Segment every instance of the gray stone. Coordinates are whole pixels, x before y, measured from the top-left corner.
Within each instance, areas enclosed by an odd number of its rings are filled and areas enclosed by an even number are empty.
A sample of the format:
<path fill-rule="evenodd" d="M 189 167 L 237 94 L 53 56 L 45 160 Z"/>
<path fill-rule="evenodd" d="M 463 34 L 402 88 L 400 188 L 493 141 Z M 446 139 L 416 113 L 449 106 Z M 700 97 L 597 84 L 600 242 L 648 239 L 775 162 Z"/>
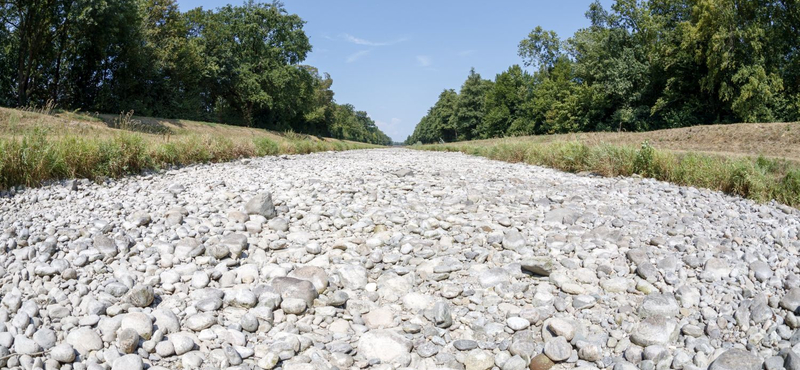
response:
<path fill-rule="evenodd" d="M 122 353 L 129 354 L 133 353 L 138 347 L 139 335 L 136 330 L 129 328 L 121 329 L 117 335 L 117 347 Z"/>
<path fill-rule="evenodd" d="M 155 349 L 156 353 L 160 356 L 164 358 L 172 356 L 175 354 L 175 349 L 173 343 L 170 341 L 161 341 L 156 344 Z"/>
<path fill-rule="evenodd" d="M 86 327 L 75 329 L 68 334 L 65 341 L 72 346 L 79 354 L 84 355 L 88 354 L 91 351 L 95 351 L 103 348 L 103 342 L 99 334 L 90 328 Z"/>
<path fill-rule="evenodd" d="M 35 341 L 20 334 L 14 337 L 14 348 L 16 353 L 26 355 L 30 355 L 41 351 L 43 349 Z"/>
<path fill-rule="evenodd" d="M 197 332 L 208 328 L 217 323 L 216 317 L 211 313 L 200 313 L 190 316 L 185 322 L 185 326 L 189 329 Z"/>
<path fill-rule="evenodd" d="M 291 271 L 288 276 L 291 277 L 311 282 L 314 286 L 319 294 L 322 294 L 328 286 L 328 275 L 323 268 L 315 266 L 304 266 Z"/>
<path fill-rule="evenodd" d="M 768 280 L 772 277 L 774 273 L 770 267 L 765 261 L 758 260 L 751 263 L 749 267 L 751 271 L 753 271 L 755 278 L 760 282 L 764 282 Z"/>
<path fill-rule="evenodd" d="M 572 352 L 572 348 L 567 340 L 561 336 L 557 336 L 559 337 L 552 338 L 545 342 L 544 349 L 544 354 L 554 362 L 559 362 L 567 360 L 571 356 Z"/>
<path fill-rule="evenodd" d="M 341 280 L 342 286 L 355 290 L 362 289 L 368 284 L 367 272 L 365 268 L 361 266 L 351 264 L 347 265 L 341 265 L 337 266 L 336 270 Z"/>
<path fill-rule="evenodd" d="M 113 240 L 102 234 L 99 234 L 94 237 L 93 241 L 93 245 L 104 257 L 111 258 L 115 257 L 119 253 L 118 248 Z"/>
<path fill-rule="evenodd" d="M 310 281 L 298 279 L 290 277 L 277 277 L 272 280 L 271 285 L 281 296 L 283 300 L 291 298 L 295 298 L 303 300 L 308 307 L 313 306 L 314 299 L 317 298 L 318 294 L 316 287 Z"/>
<path fill-rule="evenodd" d="M 33 336 L 33 340 L 41 347 L 45 350 L 48 350 L 56 345 L 57 337 L 56 332 L 51 329 L 47 328 L 41 328 L 35 332 Z"/>
<path fill-rule="evenodd" d="M 791 350 L 786 353 L 784 364 L 783 364 L 786 370 L 800 370 L 800 356 L 795 350 Z"/>
<path fill-rule="evenodd" d="M 506 323 L 512 330 L 517 331 L 524 330 L 530 327 L 530 322 L 526 319 L 519 317 L 511 317 L 506 320 Z"/>
<path fill-rule="evenodd" d="M 156 327 L 166 334 L 175 333 L 180 331 L 180 323 L 178 317 L 172 312 L 168 310 L 162 309 L 158 309 L 153 311 L 153 315 L 155 319 L 155 323 Z"/>
<path fill-rule="evenodd" d="M 457 349 L 461 351 L 468 351 L 474 349 L 478 347 L 478 342 L 473 340 L 460 339 L 453 342 L 453 346 Z"/>
<path fill-rule="evenodd" d="M 658 315 L 666 317 L 676 317 L 679 313 L 679 306 L 677 301 L 672 295 L 656 293 L 654 294 L 647 295 L 644 299 L 638 310 L 639 316 L 644 318 L 655 315 Z"/>
<path fill-rule="evenodd" d="M 527 364 L 526 360 L 519 356 L 520 355 L 516 355 L 506 360 L 503 364 L 501 368 L 503 370 L 525 370 L 528 364 Z"/>
<path fill-rule="evenodd" d="M 136 307 L 146 307 L 150 306 L 153 302 L 155 297 L 153 288 L 148 285 L 138 285 L 131 289 L 130 291 L 128 299 L 131 304 Z"/>
<path fill-rule="evenodd" d="M 243 315 L 240 322 L 242 329 L 248 332 L 256 332 L 259 326 L 259 322 L 257 318 L 251 313 L 246 313 L 248 314 Z"/>
<path fill-rule="evenodd" d="M 182 355 L 190 351 L 195 347 L 195 343 L 191 336 L 187 334 L 183 333 L 176 333 L 169 336 L 169 340 L 172 344 L 176 355 Z"/>
<path fill-rule="evenodd" d="M 277 213 L 273 203 L 272 194 L 269 192 L 265 192 L 252 197 L 245 205 L 243 211 L 247 214 L 254 214 L 263 216 L 268 219 L 276 217 Z"/>
<path fill-rule="evenodd" d="M 571 341 L 575 335 L 576 329 L 573 324 L 565 320 L 557 318 L 555 318 L 547 321 L 547 322 L 544 328 L 555 336 L 563 336 L 567 341 Z"/>
<path fill-rule="evenodd" d="M 280 307 L 285 313 L 298 315 L 304 312 L 307 307 L 307 303 L 303 299 L 295 298 L 287 298 L 282 300 Z"/>
<path fill-rule="evenodd" d="M 67 343 L 63 343 L 58 345 L 57 345 L 50 349 L 50 357 L 55 360 L 61 363 L 71 363 L 76 359 L 76 354 L 73 346 Z"/>
<path fill-rule="evenodd" d="M 464 363 L 466 370 L 487 370 L 491 369 L 494 365 L 494 358 L 491 352 L 479 349 L 473 349 L 467 353 Z"/>
<path fill-rule="evenodd" d="M 666 345 L 677 339 L 678 330 L 676 321 L 659 315 L 654 315 L 648 317 L 640 322 L 636 327 L 633 332 L 630 339 L 633 343 L 644 347 L 652 345 Z"/>
<path fill-rule="evenodd" d="M 549 276 L 554 270 L 554 264 L 552 258 L 548 257 L 536 257 L 532 258 L 526 259 L 520 262 L 522 270 L 527 271 L 533 274 L 543 276 Z"/>
<path fill-rule="evenodd" d="M 357 349 L 359 354 L 368 359 L 378 358 L 382 363 L 391 363 L 401 357 L 410 353 L 412 346 L 411 342 L 403 336 L 393 331 L 387 330 L 370 330 L 361 336 L 358 342 Z"/>
<path fill-rule="evenodd" d="M 453 323 L 451 311 L 449 305 L 443 301 L 438 301 L 432 309 L 432 320 L 437 327 L 442 328 L 449 328 Z"/>
<path fill-rule="evenodd" d="M 730 349 L 723 353 L 709 366 L 708 370 L 760 370 L 764 361 L 746 351 L 739 349 Z"/>
<path fill-rule="evenodd" d="M 139 355 L 133 354 L 129 354 L 116 359 L 113 363 L 112 370 L 142 370 L 144 365 L 142 359 Z"/>
<path fill-rule="evenodd" d="M 481 287 L 487 288 L 492 287 L 506 283 L 508 283 L 510 279 L 509 273 L 505 270 L 501 268 L 492 268 L 481 272 L 478 278 L 480 283 Z"/>
<path fill-rule="evenodd" d="M 790 290 L 781 298 L 780 302 L 780 306 L 785 309 L 791 312 L 796 314 L 800 314 L 800 310 L 797 309 L 800 308 L 800 287 L 797 287 Z"/>
<path fill-rule="evenodd" d="M 147 225 L 151 222 L 151 216 L 147 212 L 143 211 L 137 211 L 132 213 L 128 219 L 133 225 L 139 227 Z"/>
<path fill-rule="evenodd" d="M 416 347 L 416 352 L 419 356 L 423 358 L 427 358 L 435 355 L 440 351 L 440 347 L 430 342 L 426 342 Z"/>
<path fill-rule="evenodd" d="M 526 242 L 524 237 L 518 230 L 514 229 L 510 229 L 505 232 L 502 240 L 502 244 L 503 248 L 516 251 L 521 249 L 521 248 L 525 247 Z"/>

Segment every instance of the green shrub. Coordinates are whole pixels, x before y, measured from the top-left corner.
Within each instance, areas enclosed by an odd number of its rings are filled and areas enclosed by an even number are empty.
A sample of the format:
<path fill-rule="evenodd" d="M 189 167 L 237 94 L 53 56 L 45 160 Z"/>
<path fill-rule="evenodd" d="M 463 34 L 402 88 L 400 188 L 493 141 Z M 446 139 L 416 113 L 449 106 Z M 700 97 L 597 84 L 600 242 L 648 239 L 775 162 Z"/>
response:
<path fill-rule="evenodd" d="M 253 139 L 254 144 L 256 148 L 256 155 L 261 156 L 274 155 L 279 154 L 280 150 L 278 143 L 266 137 L 258 137 Z"/>
<path fill-rule="evenodd" d="M 646 177 L 654 175 L 655 165 L 655 150 L 649 143 L 649 141 L 645 141 L 641 146 L 641 147 L 638 151 L 633 163 L 633 172 L 642 176 Z"/>

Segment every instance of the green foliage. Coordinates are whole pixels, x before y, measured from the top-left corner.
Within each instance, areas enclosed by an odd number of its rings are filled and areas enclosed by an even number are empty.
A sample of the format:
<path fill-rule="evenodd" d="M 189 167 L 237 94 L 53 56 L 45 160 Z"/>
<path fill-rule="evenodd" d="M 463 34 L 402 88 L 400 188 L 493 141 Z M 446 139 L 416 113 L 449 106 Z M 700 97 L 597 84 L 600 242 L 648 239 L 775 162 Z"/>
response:
<path fill-rule="evenodd" d="M 195 9 L 184 12 L 179 11 L 177 0 L 109 0 L 87 1 L 58 0 L 40 1 L 11 0 L 0 2 L 0 105 L 23 107 L 43 107 L 49 102 L 60 108 L 114 113 L 136 111 L 139 115 L 221 122 L 283 131 L 291 129 L 308 134 L 330 136 L 332 126 L 362 125 L 349 130 L 359 133 L 341 138 L 384 144 L 392 142 L 368 119 L 334 115 L 339 106 L 333 98 L 330 75 L 321 76 L 315 68 L 301 64 L 312 48 L 303 29 L 304 21 L 297 15 L 288 13 L 280 2 L 258 3 L 250 0 L 239 6 L 230 5 L 214 10 Z M 346 123 L 335 121 L 346 118 Z"/>
<path fill-rule="evenodd" d="M 280 152 L 280 148 L 277 142 L 265 137 L 260 138 L 255 138 L 253 139 L 256 150 L 256 154 L 259 156 L 275 155 Z"/>
<path fill-rule="evenodd" d="M 523 59 L 525 66 L 533 66 L 539 68 L 551 68 L 563 52 L 560 37 L 553 31 L 545 31 L 542 27 L 538 26 L 528 35 L 528 37 L 520 42 L 518 46 L 518 55 Z"/>
<path fill-rule="evenodd" d="M 641 175 L 647 177 L 655 175 L 655 149 L 650 145 L 648 141 L 645 141 L 637 152 L 636 156 L 633 163 L 633 172 Z"/>
<path fill-rule="evenodd" d="M 553 32 L 536 27 L 519 43 L 518 52 L 525 66 L 532 68 L 531 76 L 517 71 L 516 66 L 496 76 L 491 88 L 478 89 L 474 71 L 470 73 L 458 98 L 458 108 L 454 114 L 458 134 L 454 137 L 442 135 L 442 120 L 437 115 L 446 96 L 440 96 L 439 101 L 420 122 L 407 143 L 419 140 L 424 143 L 510 136 L 590 131 L 639 131 L 718 123 L 788 121 L 800 120 L 800 31 L 800 6 L 794 1 L 730 0 L 616 0 L 608 10 L 598 2 L 591 4 L 586 14 L 592 25 L 563 40 Z M 483 91 L 483 99 L 476 97 L 477 91 Z"/>

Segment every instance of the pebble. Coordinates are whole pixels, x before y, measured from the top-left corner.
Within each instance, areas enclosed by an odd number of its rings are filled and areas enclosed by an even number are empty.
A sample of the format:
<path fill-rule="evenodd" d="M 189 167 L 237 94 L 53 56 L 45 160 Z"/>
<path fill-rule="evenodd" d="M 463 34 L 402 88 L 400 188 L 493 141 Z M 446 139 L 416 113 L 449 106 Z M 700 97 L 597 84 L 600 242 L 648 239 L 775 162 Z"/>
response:
<path fill-rule="evenodd" d="M 559 362 L 567 360 L 571 356 L 572 348 L 568 341 L 562 335 L 557 337 L 553 338 L 546 341 L 544 347 L 544 354 L 554 362 Z"/>

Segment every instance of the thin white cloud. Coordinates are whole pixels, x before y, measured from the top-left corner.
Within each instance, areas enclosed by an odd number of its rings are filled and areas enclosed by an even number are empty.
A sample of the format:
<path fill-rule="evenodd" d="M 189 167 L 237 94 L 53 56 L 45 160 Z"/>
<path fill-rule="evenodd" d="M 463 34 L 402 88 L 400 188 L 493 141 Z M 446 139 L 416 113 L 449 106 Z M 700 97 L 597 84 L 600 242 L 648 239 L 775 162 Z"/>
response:
<path fill-rule="evenodd" d="M 356 37 L 352 35 L 344 33 L 340 36 L 346 41 L 357 45 L 372 46 L 387 46 L 399 43 L 408 40 L 405 38 L 403 38 L 392 41 L 384 42 L 376 42 Z"/>
<path fill-rule="evenodd" d="M 401 137 L 400 132 L 401 127 L 400 126 L 402 120 L 398 118 L 391 118 L 389 122 L 379 120 L 375 120 L 375 123 L 381 130 L 392 138 L 396 138 Z"/>
<path fill-rule="evenodd" d="M 477 51 L 473 50 L 464 50 L 457 53 L 458 56 L 463 57 L 469 56 L 475 53 Z"/>
<path fill-rule="evenodd" d="M 359 51 L 350 55 L 347 59 L 346 62 L 348 63 L 352 63 L 365 56 L 371 52 L 368 50 L 362 50 L 364 51 Z"/>
<path fill-rule="evenodd" d="M 416 58 L 419 65 L 419 66 L 426 67 L 430 66 L 432 63 L 431 57 L 423 55 L 417 55 Z"/>

